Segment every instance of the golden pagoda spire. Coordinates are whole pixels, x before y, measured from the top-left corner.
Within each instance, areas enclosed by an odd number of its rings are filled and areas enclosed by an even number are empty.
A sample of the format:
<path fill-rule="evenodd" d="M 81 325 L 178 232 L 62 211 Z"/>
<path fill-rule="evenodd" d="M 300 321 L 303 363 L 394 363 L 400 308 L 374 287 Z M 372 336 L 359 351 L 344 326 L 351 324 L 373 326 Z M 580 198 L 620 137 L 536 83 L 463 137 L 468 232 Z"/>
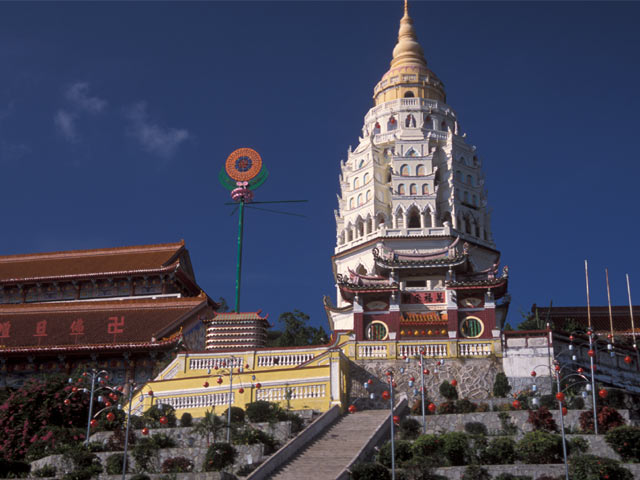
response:
<path fill-rule="evenodd" d="M 393 67 L 409 64 L 427 66 L 423 51 L 417 40 L 417 36 L 413 27 L 413 21 L 409 15 L 408 6 L 408 0 L 404 0 L 404 14 L 400 21 L 400 26 L 398 36 L 398 41 L 393 51 L 393 57 L 390 65 Z"/>

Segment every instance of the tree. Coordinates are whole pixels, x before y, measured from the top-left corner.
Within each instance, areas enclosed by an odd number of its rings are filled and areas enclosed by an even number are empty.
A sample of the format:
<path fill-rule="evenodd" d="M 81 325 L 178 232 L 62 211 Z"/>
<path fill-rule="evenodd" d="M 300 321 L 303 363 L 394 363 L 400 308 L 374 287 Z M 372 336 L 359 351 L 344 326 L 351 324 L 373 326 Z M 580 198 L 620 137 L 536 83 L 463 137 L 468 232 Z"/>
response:
<path fill-rule="evenodd" d="M 206 411 L 204 417 L 197 422 L 193 428 L 194 432 L 206 437 L 207 445 L 211 444 L 210 443 L 210 438 L 212 434 L 215 443 L 217 434 L 223 426 L 224 422 L 215 414 L 213 409 Z"/>
<path fill-rule="evenodd" d="M 279 319 L 279 323 L 284 327 L 279 335 L 273 331 L 268 339 L 268 346 L 276 347 L 295 346 L 303 346 L 324 344 L 328 342 L 328 337 L 325 331 L 322 327 L 315 327 L 307 325 L 310 318 L 308 315 L 296 309 L 292 312 L 285 312 L 280 315 Z"/>
<path fill-rule="evenodd" d="M 218 301 L 216 302 L 221 306 L 216 310 L 218 313 L 227 312 L 231 309 L 230 308 L 226 300 L 224 297 L 219 297 Z"/>
<path fill-rule="evenodd" d="M 546 325 L 544 321 L 540 319 L 538 313 L 537 307 L 535 311 L 528 314 L 522 314 L 525 320 L 518 325 L 518 330 L 536 330 L 545 329 Z"/>

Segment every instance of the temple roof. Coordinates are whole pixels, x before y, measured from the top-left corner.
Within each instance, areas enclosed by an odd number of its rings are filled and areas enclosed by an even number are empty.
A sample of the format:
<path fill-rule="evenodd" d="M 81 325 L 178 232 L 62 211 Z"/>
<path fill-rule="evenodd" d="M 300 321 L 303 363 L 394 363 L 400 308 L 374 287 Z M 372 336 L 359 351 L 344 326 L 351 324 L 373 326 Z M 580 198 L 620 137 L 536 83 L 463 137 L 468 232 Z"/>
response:
<path fill-rule="evenodd" d="M 70 251 L 0 256 L 0 284 L 79 279 L 86 278 L 132 275 L 171 272 L 181 269 L 195 283 L 194 276 L 185 246 L 184 241 L 175 243 Z M 182 253 L 187 255 L 186 259 L 181 263 Z"/>
<path fill-rule="evenodd" d="M 92 302 L 70 302 L 6 305 L 0 305 L 0 355 L 8 353 L 26 353 L 90 351 L 160 347 L 179 342 L 182 326 L 196 315 L 203 315 L 202 309 L 213 304 L 204 293 L 197 297 L 139 299 Z"/>
<path fill-rule="evenodd" d="M 401 325 L 408 325 L 419 324 L 430 325 L 447 324 L 447 318 L 443 318 L 436 310 L 432 312 L 424 312 L 420 313 L 410 312 L 403 312 L 401 321 Z"/>
<path fill-rule="evenodd" d="M 554 324 L 554 328 L 560 330 L 570 331 L 575 324 L 580 325 L 585 331 L 588 326 L 587 306 L 552 307 L 538 306 L 534 304 L 531 310 L 534 314 L 537 310 L 540 319 L 546 321 L 547 317 Z M 614 333 L 627 334 L 631 334 L 632 330 L 629 307 L 628 306 L 612 306 L 613 329 Z M 593 329 L 597 332 L 610 332 L 611 327 L 608 306 L 591 306 L 591 322 Z M 640 306 L 633 306 L 633 312 L 634 324 L 636 335 L 640 334 Z"/>
<path fill-rule="evenodd" d="M 235 321 L 258 320 L 267 321 L 268 315 L 264 317 L 260 317 L 261 311 L 261 310 L 255 312 L 222 312 L 216 313 L 212 320 L 213 321 Z"/>

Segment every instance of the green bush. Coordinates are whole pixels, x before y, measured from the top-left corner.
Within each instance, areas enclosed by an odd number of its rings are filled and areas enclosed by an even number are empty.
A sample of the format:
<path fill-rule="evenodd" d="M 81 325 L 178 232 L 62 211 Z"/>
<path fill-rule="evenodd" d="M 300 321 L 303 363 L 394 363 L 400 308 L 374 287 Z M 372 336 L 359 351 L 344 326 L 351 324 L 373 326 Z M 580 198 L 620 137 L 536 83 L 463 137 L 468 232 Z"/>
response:
<path fill-rule="evenodd" d="M 440 394 L 445 398 L 450 401 L 457 400 L 458 396 L 457 389 L 446 380 L 440 384 L 439 389 Z"/>
<path fill-rule="evenodd" d="M 590 480 L 599 480 L 603 479 L 612 480 L 633 480 L 633 475 L 629 470 L 621 466 L 619 462 L 612 459 L 590 455 L 579 455 L 571 458 L 569 471 L 571 479 Z"/>
<path fill-rule="evenodd" d="M 136 463 L 136 470 L 140 473 L 145 471 L 150 472 L 154 470 L 152 463 L 161 447 L 155 442 L 153 437 L 151 438 L 143 438 L 138 441 L 132 449 L 131 452 L 132 456 Z"/>
<path fill-rule="evenodd" d="M 395 463 L 397 467 L 411 460 L 413 455 L 412 445 L 411 441 L 399 440 L 394 442 L 395 444 Z M 391 468 L 391 442 L 385 442 L 380 449 L 376 457 L 376 461 L 388 468 Z"/>
<path fill-rule="evenodd" d="M 602 407 L 597 407 L 596 414 L 597 412 L 598 430 L 600 434 L 605 433 L 614 428 L 625 425 L 624 419 L 615 408 L 604 406 Z M 593 418 L 593 414 L 591 410 L 588 410 L 581 413 L 579 417 L 579 421 L 580 427 L 583 432 L 594 432 Z"/>
<path fill-rule="evenodd" d="M 438 405 L 437 410 L 438 414 L 452 414 L 456 413 L 456 407 L 454 402 L 450 401 L 446 401 Z"/>
<path fill-rule="evenodd" d="M 280 406 L 272 402 L 259 400 L 246 405 L 245 413 L 249 421 L 256 423 L 259 422 L 274 422 L 279 420 L 282 416 L 283 411 Z"/>
<path fill-rule="evenodd" d="M 191 427 L 193 424 L 193 418 L 191 414 L 187 412 L 186 412 L 181 416 L 180 421 L 180 426 L 183 427 Z"/>
<path fill-rule="evenodd" d="M 264 454 L 269 455 L 277 450 L 279 443 L 274 438 L 274 437 L 260 430 L 249 427 L 247 427 L 233 434 L 233 443 L 237 445 L 248 445 L 262 443 L 265 447 Z"/>
<path fill-rule="evenodd" d="M 442 439 L 438 435 L 430 434 L 422 434 L 413 442 L 413 456 L 427 458 L 432 457 L 439 459 L 441 457 L 442 451 L 444 445 Z"/>
<path fill-rule="evenodd" d="M 470 457 L 469 438 L 465 433 L 459 432 L 449 432 L 441 435 L 443 444 L 442 451 L 450 465 L 455 466 L 465 465 L 469 463 Z"/>
<path fill-rule="evenodd" d="M 26 477 L 29 472 L 31 468 L 30 464 L 19 460 L 13 461 L 0 458 L 0 478 L 15 478 Z"/>
<path fill-rule="evenodd" d="M 231 423 L 236 424 L 244 423 L 245 413 L 243 409 L 239 407 L 231 406 Z M 228 408 L 223 413 L 221 417 L 226 421 L 228 417 Z"/>
<path fill-rule="evenodd" d="M 108 439 L 105 444 L 105 451 L 119 451 L 124 450 L 125 437 L 126 433 L 126 428 L 116 428 Z M 131 428 L 129 431 L 129 438 L 128 445 L 131 446 L 138 442 L 134 432 Z"/>
<path fill-rule="evenodd" d="M 203 471 L 220 471 L 234 463 L 236 455 L 236 451 L 233 446 L 227 443 L 216 443 L 208 448 L 203 465 Z"/>
<path fill-rule="evenodd" d="M 192 472 L 194 466 L 193 462 L 189 459 L 185 457 L 173 457 L 165 460 L 162 465 L 162 473 L 183 473 Z"/>
<path fill-rule="evenodd" d="M 31 472 L 34 477 L 42 478 L 45 477 L 55 477 L 56 473 L 57 470 L 55 466 L 50 465 L 46 465 L 42 467 Z"/>
<path fill-rule="evenodd" d="M 518 431 L 518 427 L 512 422 L 510 413 L 505 412 L 500 412 L 498 415 L 501 425 L 501 430 L 504 435 L 515 435 Z"/>
<path fill-rule="evenodd" d="M 415 439 L 419 436 L 422 429 L 422 424 L 415 419 L 406 417 L 400 422 L 399 428 L 402 438 L 411 440 Z"/>
<path fill-rule="evenodd" d="M 354 465 L 351 471 L 351 478 L 354 480 L 391 480 L 391 474 L 387 468 L 377 463 L 359 463 Z"/>
<path fill-rule="evenodd" d="M 102 472 L 103 469 L 99 459 L 96 455 L 87 449 L 89 448 L 77 446 L 77 447 L 67 449 L 64 454 L 64 457 L 73 463 L 74 469 L 72 472 L 66 474 L 61 478 L 64 480 L 88 480 Z"/>
<path fill-rule="evenodd" d="M 146 426 L 152 428 L 165 428 L 176 427 L 177 421 L 174 408 L 166 404 L 157 404 L 154 405 L 144 412 L 142 416 Z M 167 423 L 164 424 L 159 422 L 161 417 L 166 417 Z"/>
<path fill-rule="evenodd" d="M 532 425 L 534 430 L 540 430 L 548 432 L 558 432 L 558 427 L 552 415 L 549 410 L 545 407 L 541 407 L 536 410 L 530 410 L 529 413 L 527 422 Z"/>
<path fill-rule="evenodd" d="M 589 442 L 582 437 L 575 437 L 567 441 L 567 447 L 569 455 L 581 454 L 586 453 L 589 449 Z"/>
<path fill-rule="evenodd" d="M 554 395 L 552 394 L 545 394 L 540 397 L 540 407 L 544 407 L 550 410 L 553 409 L 557 408 L 557 401 Z"/>
<path fill-rule="evenodd" d="M 166 448 L 172 448 L 177 446 L 176 441 L 171 437 L 167 435 L 162 433 L 153 434 L 149 440 L 159 449 Z"/>
<path fill-rule="evenodd" d="M 287 412 L 286 416 L 287 420 L 291 422 L 291 433 L 296 434 L 304 429 L 304 422 L 303 418 L 299 415 L 295 413 L 291 412 Z"/>
<path fill-rule="evenodd" d="M 151 480 L 149 476 L 145 474 L 139 473 L 134 475 L 129 479 L 132 480 Z"/>
<path fill-rule="evenodd" d="M 491 476 L 486 469 L 478 465 L 470 465 L 465 468 L 461 480 L 491 480 Z"/>
<path fill-rule="evenodd" d="M 510 473 L 503 473 L 493 478 L 495 479 L 493 480 L 533 480 L 533 478 L 529 476 L 521 475 L 514 475 Z M 539 480 L 543 477 L 538 477 L 538 480 Z"/>
<path fill-rule="evenodd" d="M 124 458 L 124 454 L 120 453 L 116 453 L 107 457 L 106 462 L 106 473 L 110 475 L 116 475 L 122 473 L 123 462 Z"/>
<path fill-rule="evenodd" d="M 640 428 L 628 426 L 620 426 L 610 430 L 606 433 L 605 440 L 609 445 L 621 458 L 624 462 L 640 462 Z"/>
<path fill-rule="evenodd" d="M 145 427 L 145 420 L 142 416 L 132 415 L 131 415 L 130 419 L 132 428 L 137 430 L 141 429 Z"/>
<path fill-rule="evenodd" d="M 486 425 L 480 422 L 468 422 L 464 424 L 464 429 L 468 434 L 475 435 L 487 435 L 488 431 Z"/>
<path fill-rule="evenodd" d="M 583 409 L 585 404 L 584 399 L 580 396 L 573 396 L 567 403 L 567 408 L 575 410 L 579 410 Z"/>
<path fill-rule="evenodd" d="M 477 409 L 477 405 L 466 398 L 456 401 L 455 405 L 457 413 L 474 413 Z"/>
<path fill-rule="evenodd" d="M 625 394 L 621 390 L 615 389 L 607 389 L 607 395 L 605 399 L 600 399 L 600 403 L 604 406 L 606 406 L 617 409 L 626 409 L 625 400 Z"/>
<path fill-rule="evenodd" d="M 504 398 L 508 395 L 512 388 L 509 383 L 507 376 L 503 372 L 499 372 L 496 376 L 493 386 L 493 393 L 494 397 Z"/>
<path fill-rule="evenodd" d="M 486 448 L 482 453 L 481 457 L 482 463 L 491 465 L 498 464 L 513 464 L 516 460 L 518 456 L 516 452 L 516 445 L 513 439 L 509 437 L 497 437 L 489 442 L 488 446 Z"/>
<path fill-rule="evenodd" d="M 525 434 L 522 439 L 518 442 L 517 449 L 519 456 L 523 463 L 530 464 L 563 463 L 563 456 L 562 441 L 561 436 L 542 431 L 533 431 Z"/>

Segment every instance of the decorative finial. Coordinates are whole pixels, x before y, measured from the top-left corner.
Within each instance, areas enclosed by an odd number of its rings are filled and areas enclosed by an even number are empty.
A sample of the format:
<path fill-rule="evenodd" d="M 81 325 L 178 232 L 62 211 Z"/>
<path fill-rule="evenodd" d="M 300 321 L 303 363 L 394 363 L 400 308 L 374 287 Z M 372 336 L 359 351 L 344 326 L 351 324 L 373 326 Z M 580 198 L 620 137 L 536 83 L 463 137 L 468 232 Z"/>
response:
<path fill-rule="evenodd" d="M 408 0 L 404 0 L 404 15 L 406 16 L 410 15 L 408 13 Z"/>
<path fill-rule="evenodd" d="M 407 64 L 417 64 L 426 66 L 426 62 L 423 51 L 417 40 L 417 36 L 413 27 L 413 21 L 409 15 L 408 8 L 408 0 L 404 1 L 404 14 L 400 21 L 400 26 L 398 36 L 398 41 L 393 51 L 393 58 L 391 62 L 391 67 Z"/>

